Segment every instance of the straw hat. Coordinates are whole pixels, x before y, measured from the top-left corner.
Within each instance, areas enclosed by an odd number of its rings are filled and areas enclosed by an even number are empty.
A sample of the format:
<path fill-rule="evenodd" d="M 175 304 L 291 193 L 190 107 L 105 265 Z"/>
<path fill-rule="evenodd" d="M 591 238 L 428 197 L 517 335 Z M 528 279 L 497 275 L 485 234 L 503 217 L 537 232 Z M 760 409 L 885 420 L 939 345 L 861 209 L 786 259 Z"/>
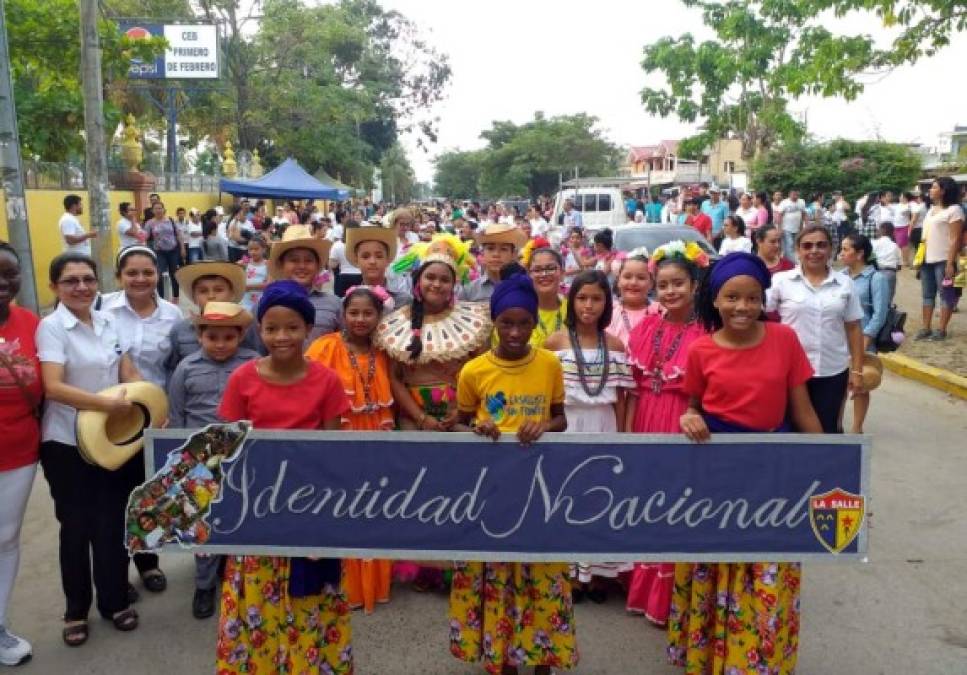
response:
<path fill-rule="evenodd" d="M 134 403 L 127 412 L 110 415 L 104 412 L 89 410 L 79 411 L 77 415 L 76 428 L 77 445 L 81 454 L 88 462 L 112 471 L 118 469 L 143 448 L 143 432 L 145 428 L 159 428 L 168 418 L 168 400 L 163 390 L 153 383 L 141 381 L 117 385 L 101 391 L 99 395 L 113 398 L 123 390 L 125 399 Z"/>
<path fill-rule="evenodd" d="M 478 242 L 482 245 L 490 243 L 509 243 L 515 246 L 515 250 L 521 250 L 526 243 L 528 238 L 526 234 L 515 225 L 503 223 L 489 223 L 485 230 L 478 230 L 477 235 Z"/>
<path fill-rule="evenodd" d="M 233 293 L 232 298 L 234 302 L 240 302 L 244 295 L 246 286 L 246 272 L 242 266 L 234 263 L 214 261 L 202 261 L 183 266 L 176 271 L 175 277 L 180 287 L 187 290 L 189 297 L 192 297 L 193 285 L 199 278 L 209 276 L 218 276 L 227 280 L 231 286 Z"/>
<path fill-rule="evenodd" d="M 211 301 L 206 304 L 201 314 L 193 318 L 194 326 L 223 326 L 245 328 L 253 322 L 253 316 L 238 303 Z"/>
<path fill-rule="evenodd" d="M 398 228 L 394 227 L 384 227 L 377 225 L 369 225 L 370 226 L 349 227 L 345 229 L 345 254 L 348 261 L 353 265 L 358 267 L 356 249 L 359 244 L 369 241 L 381 242 L 387 247 L 388 253 L 387 259 L 390 261 L 395 260 L 398 242 Z"/>
<path fill-rule="evenodd" d="M 269 260 L 270 269 L 273 273 L 273 278 L 279 278 L 282 257 L 287 251 L 298 248 L 304 248 L 313 251 L 318 257 L 322 268 L 327 268 L 330 250 L 332 245 L 331 241 L 314 237 L 309 226 L 301 225 L 289 225 L 285 230 L 281 241 L 275 242 L 271 245 Z"/>
<path fill-rule="evenodd" d="M 882 363 L 876 354 L 869 353 L 865 353 L 863 358 L 862 373 L 863 386 L 865 391 L 871 391 L 879 387 L 882 379 L 883 367 Z"/>

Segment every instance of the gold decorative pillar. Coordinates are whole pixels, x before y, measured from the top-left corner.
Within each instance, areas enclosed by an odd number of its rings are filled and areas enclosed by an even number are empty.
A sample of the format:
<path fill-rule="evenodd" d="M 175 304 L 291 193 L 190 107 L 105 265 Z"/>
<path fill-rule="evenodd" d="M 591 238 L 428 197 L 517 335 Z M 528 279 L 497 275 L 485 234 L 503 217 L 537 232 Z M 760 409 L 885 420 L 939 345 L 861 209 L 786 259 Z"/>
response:
<path fill-rule="evenodd" d="M 125 126 L 122 133 L 123 139 L 121 143 L 121 156 L 126 172 L 133 173 L 138 171 L 140 163 L 143 158 L 143 149 L 140 140 L 140 131 L 136 124 L 136 119 L 130 112 L 125 119 Z"/>
<path fill-rule="evenodd" d="M 250 168 L 250 178 L 256 178 L 261 177 L 264 173 L 263 167 L 262 167 L 258 150 L 257 149 L 252 152 L 252 158 Z"/>
<path fill-rule="evenodd" d="M 231 178 L 237 176 L 238 169 L 232 145 L 230 141 L 226 141 L 225 148 L 223 154 L 223 159 L 221 167 L 222 175 Z"/>

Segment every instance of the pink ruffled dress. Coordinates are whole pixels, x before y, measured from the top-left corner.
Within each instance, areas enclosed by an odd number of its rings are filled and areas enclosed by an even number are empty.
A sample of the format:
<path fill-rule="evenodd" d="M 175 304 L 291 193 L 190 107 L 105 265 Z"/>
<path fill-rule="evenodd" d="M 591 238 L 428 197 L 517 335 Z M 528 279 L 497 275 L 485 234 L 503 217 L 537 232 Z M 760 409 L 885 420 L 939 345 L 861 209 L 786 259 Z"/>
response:
<path fill-rule="evenodd" d="M 651 315 L 643 318 L 630 334 L 627 346 L 627 356 L 636 384 L 637 402 L 632 431 L 642 433 L 680 433 L 679 420 L 688 406 L 688 397 L 683 390 L 685 369 L 689 345 L 706 332 L 697 322 L 678 324 L 669 322 L 659 315 Z M 674 578 L 674 563 L 636 563 L 631 576 L 626 607 L 629 612 L 643 614 L 655 624 L 664 625 L 668 622 Z M 654 372 L 659 361 L 664 361 L 659 372 Z M 657 354 L 655 341 L 660 332 Z"/>

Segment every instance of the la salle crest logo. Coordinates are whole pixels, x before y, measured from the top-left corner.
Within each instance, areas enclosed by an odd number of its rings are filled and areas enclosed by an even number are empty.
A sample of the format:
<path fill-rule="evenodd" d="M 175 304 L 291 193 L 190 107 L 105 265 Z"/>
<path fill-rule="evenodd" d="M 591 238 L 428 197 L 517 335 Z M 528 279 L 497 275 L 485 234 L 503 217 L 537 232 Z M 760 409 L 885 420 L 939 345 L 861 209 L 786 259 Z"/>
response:
<path fill-rule="evenodd" d="M 836 487 L 829 492 L 811 496 L 809 502 L 810 521 L 814 532 L 822 545 L 833 554 L 837 554 L 847 547 L 859 534 L 865 515 L 865 500 L 863 496 L 851 493 Z"/>

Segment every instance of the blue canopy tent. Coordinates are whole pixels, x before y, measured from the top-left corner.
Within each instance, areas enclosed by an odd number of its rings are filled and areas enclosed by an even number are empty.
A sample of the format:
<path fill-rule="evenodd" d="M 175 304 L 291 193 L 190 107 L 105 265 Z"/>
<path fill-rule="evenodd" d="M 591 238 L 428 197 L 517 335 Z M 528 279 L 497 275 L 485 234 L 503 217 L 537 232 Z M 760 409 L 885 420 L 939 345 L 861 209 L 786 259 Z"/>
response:
<path fill-rule="evenodd" d="M 236 196 L 291 199 L 320 199 L 336 201 L 342 201 L 350 198 L 350 191 L 323 183 L 306 172 L 294 158 L 288 158 L 275 169 L 256 179 L 219 179 L 219 190 Z"/>

